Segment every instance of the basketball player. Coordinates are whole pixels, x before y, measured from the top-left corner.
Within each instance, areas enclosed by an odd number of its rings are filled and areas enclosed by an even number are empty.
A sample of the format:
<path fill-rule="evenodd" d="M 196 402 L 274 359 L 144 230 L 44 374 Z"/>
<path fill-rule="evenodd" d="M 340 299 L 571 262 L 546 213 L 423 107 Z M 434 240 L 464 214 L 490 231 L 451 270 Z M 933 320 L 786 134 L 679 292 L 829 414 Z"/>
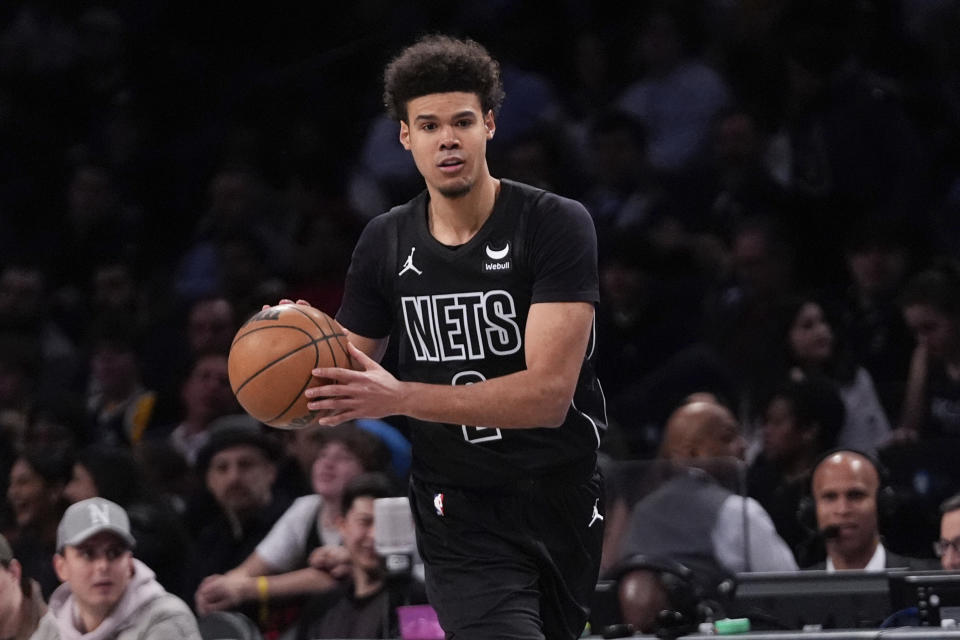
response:
<path fill-rule="evenodd" d="M 385 68 L 385 99 L 390 115 L 398 121 L 400 143 L 410 152 L 427 185 L 424 193 L 369 222 L 356 246 L 337 318 L 346 329 L 359 371 L 323 368 L 313 374 L 335 382 L 308 394 L 310 410 L 335 410 L 335 415 L 319 419 L 320 425 L 399 414 L 409 416 L 412 427 L 413 455 L 411 493 L 429 597 L 449 638 L 577 638 L 583 630 L 599 567 L 603 522 L 602 482 L 596 467 L 596 451 L 605 423 L 602 393 L 592 369 L 594 309 L 598 299 L 596 236 L 590 216 L 581 204 L 489 173 L 485 147 L 495 134 L 495 114 L 504 96 L 497 62 L 476 42 L 429 35 L 405 50 Z M 392 331 L 399 341 L 398 379 L 378 365 Z"/>

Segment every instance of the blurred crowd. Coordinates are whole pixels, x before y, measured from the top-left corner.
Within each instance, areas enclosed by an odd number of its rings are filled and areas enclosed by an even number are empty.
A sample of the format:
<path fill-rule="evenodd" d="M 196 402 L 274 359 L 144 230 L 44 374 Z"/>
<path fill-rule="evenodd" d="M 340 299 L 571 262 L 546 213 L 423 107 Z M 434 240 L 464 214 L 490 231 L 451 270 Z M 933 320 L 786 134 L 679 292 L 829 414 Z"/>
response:
<path fill-rule="evenodd" d="M 336 567 L 337 557 L 309 555 L 318 541 L 299 540 L 304 557 L 279 559 L 258 546 L 290 504 L 318 493 L 318 459 L 336 440 L 316 433 L 259 429 L 252 461 L 237 462 L 239 476 L 260 468 L 268 483 L 216 482 L 210 433 L 244 420 L 227 380 L 227 350 L 237 327 L 264 303 L 301 297 L 334 314 L 354 241 L 368 219 L 423 190 L 422 181 L 381 106 L 381 70 L 392 54 L 423 32 L 440 31 L 476 38 L 500 60 L 507 96 L 489 152 L 491 174 L 533 184 L 582 201 L 597 222 L 602 296 L 597 315 L 598 361 L 610 418 L 604 453 L 611 461 L 655 458 L 668 416 L 691 393 L 709 392 L 729 408 L 742 426 L 753 495 L 769 509 L 785 541 L 798 536 L 791 505 L 777 521 L 776 504 L 801 498 L 813 461 L 835 445 L 853 447 L 890 462 L 914 500 L 917 521 L 936 529 L 938 501 L 960 488 L 950 471 L 960 440 L 960 87 L 960 3 L 956 0 L 741 0 L 457 3 L 358 1 L 330 10 L 320 3 L 220 8 L 209 3 L 21 0 L 0 5 L 0 483 L 6 486 L 0 529 L 49 595 L 57 580 L 47 559 L 66 503 L 101 494 L 124 506 L 141 505 L 156 536 L 157 570 L 161 582 L 195 608 L 252 605 L 251 616 L 269 626 L 248 577 Z M 344 448 L 356 469 L 387 471 L 402 485 L 405 424 L 391 421 L 364 428 L 393 453 L 379 463 Z M 237 543 L 229 559 L 190 555 L 218 535 Z M 238 517 L 230 498 L 254 500 L 256 518 Z M 906 551 L 929 554 L 929 537 Z M 321 533 L 338 538 L 332 518 Z M 203 531 L 222 515 L 221 529 Z"/>

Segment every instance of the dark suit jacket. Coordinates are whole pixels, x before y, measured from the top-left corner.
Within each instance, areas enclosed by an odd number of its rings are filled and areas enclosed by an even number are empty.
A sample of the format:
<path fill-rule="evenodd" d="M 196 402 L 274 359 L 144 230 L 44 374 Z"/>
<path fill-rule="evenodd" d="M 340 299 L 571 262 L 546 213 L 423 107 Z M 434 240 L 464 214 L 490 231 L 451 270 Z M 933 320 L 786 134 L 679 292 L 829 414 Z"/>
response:
<path fill-rule="evenodd" d="M 910 570 L 921 570 L 940 569 L 940 563 L 932 559 L 913 558 L 893 553 L 889 549 L 885 549 L 886 555 L 885 569 L 902 568 Z M 804 568 L 807 570 L 826 570 L 826 562 L 825 560 Z"/>

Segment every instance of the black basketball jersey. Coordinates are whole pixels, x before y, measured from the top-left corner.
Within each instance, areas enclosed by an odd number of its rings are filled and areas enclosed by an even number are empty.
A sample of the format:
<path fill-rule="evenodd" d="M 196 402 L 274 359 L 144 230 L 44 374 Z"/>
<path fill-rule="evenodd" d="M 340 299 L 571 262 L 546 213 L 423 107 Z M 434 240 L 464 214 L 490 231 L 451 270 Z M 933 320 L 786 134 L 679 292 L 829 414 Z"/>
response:
<path fill-rule="evenodd" d="M 468 243 L 454 248 L 441 244 L 429 232 L 427 210 L 430 195 L 425 191 L 409 202 L 373 219 L 365 228 L 353 253 L 338 321 L 351 332 L 370 338 L 392 337 L 398 340 L 398 377 L 403 380 L 440 384 L 470 384 L 525 369 L 524 338 L 529 305 L 540 302 L 599 302 L 596 237 L 592 219 L 580 203 L 516 182 L 503 180 L 491 217 Z M 412 420 L 413 473 L 427 482 L 470 487 L 499 485 L 571 462 L 592 458 L 606 427 L 604 398 L 592 364 L 595 340 L 591 335 L 572 404 L 561 428 L 500 429 L 495 425 L 455 425 Z"/>

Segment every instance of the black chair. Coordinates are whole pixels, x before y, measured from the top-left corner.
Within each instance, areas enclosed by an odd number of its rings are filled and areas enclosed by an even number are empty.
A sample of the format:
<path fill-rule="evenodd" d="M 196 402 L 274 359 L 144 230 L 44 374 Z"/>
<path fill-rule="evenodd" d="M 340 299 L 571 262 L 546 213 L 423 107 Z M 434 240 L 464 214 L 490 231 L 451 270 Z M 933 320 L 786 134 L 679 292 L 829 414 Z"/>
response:
<path fill-rule="evenodd" d="M 246 616 L 237 612 L 219 611 L 203 615 L 197 618 L 200 635 L 203 640 L 264 640 L 262 634 L 256 624 Z"/>

